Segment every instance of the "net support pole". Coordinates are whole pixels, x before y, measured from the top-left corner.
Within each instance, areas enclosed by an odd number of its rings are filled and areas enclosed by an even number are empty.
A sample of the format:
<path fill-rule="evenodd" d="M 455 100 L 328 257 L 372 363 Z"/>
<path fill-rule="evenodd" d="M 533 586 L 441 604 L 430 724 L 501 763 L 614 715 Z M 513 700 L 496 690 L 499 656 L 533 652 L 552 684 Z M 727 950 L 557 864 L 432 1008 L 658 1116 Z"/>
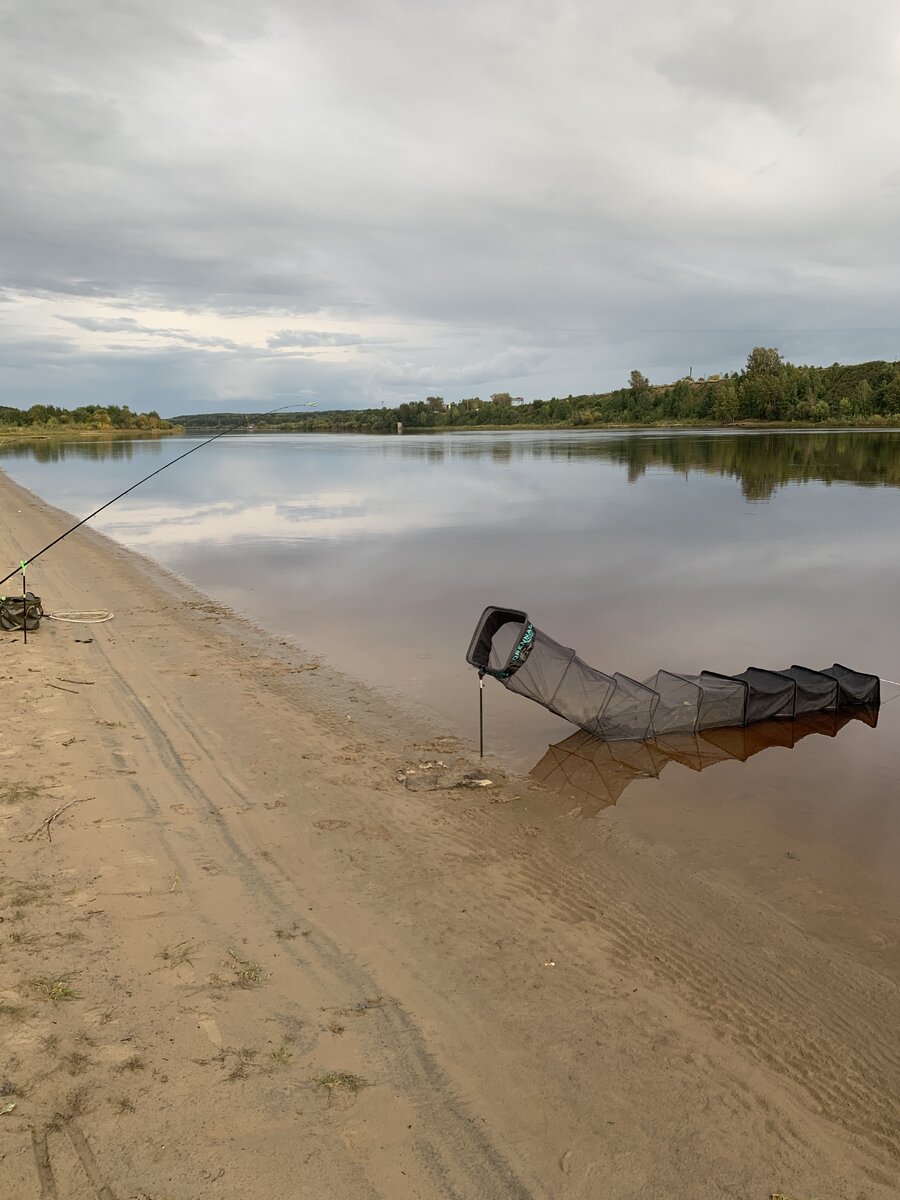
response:
<path fill-rule="evenodd" d="M 479 748 L 480 758 L 484 758 L 484 672 L 479 672 Z"/>
<path fill-rule="evenodd" d="M 27 599 L 26 576 L 26 562 L 22 561 L 20 565 L 22 581 L 22 591 L 23 609 L 22 613 L 23 627 L 23 634 L 24 644 L 27 645 Z"/>

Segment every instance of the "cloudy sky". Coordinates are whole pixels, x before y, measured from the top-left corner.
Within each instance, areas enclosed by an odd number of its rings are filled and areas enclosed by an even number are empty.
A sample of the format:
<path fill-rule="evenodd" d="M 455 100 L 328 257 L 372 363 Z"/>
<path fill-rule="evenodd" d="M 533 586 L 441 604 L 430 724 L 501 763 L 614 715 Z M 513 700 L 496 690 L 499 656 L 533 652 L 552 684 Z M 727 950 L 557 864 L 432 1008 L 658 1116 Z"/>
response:
<path fill-rule="evenodd" d="M 330 408 L 389 404 L 437 393 L 453 399 L 503 390 L 531 398 L 621 387 L 636 366 L 657 382 L 738 367 L 754 344 L 776 345 L 795 362 L 900 357 L 900 6 L 884 0 L 505 0 L 152 0 L 0 0 L 0 404 L 116 402 L 172 414 L 222 408 L 265 409 L 297 399 Z"/>

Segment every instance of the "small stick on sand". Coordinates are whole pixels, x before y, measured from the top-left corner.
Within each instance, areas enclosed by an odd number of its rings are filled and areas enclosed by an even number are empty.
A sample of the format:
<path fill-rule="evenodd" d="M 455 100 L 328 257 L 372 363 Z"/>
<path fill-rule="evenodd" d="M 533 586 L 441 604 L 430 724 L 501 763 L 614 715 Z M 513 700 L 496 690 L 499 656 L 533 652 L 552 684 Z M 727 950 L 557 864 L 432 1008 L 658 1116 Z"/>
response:
<path fill-rule="evenodd" d="M 25 836 L 25 841 L 33 841 L 42 831 L 46 831 L 48 841 L 52 843 L 51 828 L 52 824 L 61 814 L 74 805 L 86 798 L 76 798 L 59 807 L 33 831 Z"/>

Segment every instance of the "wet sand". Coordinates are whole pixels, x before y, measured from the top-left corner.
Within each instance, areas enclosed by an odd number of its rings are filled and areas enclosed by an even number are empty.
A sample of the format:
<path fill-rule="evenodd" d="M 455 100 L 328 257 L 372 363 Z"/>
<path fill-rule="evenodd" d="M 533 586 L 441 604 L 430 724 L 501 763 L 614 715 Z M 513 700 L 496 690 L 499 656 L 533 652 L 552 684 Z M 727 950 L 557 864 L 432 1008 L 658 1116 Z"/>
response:
<path fill-rule="evenodd" d="M 0 1111 L 0 1178 L 9 1197 L 136 1200 L 505 1197 L 831 1197 L 888 1200 L 900 1187 L 900 991 L 873 953 L 827 942 L 730 878 L 714 878 L 616 822 L 578 820 L 534 782 L 486 771 L 497 787 L 417 789 L 419 763 L 443 760 L 437 783 L 483 773 L 467 748 L 291 646 L 274 641 L 140 557 L 85 529 L 32 566 L 28 579 L 49 611 L 110 608 L 115 620 L 95 627 L 47 621 L 29 640 L 3 633 L 0 909 Z M 0 475 L 0 561 L 11 565 L 62 530 L 68 519 Z"/>

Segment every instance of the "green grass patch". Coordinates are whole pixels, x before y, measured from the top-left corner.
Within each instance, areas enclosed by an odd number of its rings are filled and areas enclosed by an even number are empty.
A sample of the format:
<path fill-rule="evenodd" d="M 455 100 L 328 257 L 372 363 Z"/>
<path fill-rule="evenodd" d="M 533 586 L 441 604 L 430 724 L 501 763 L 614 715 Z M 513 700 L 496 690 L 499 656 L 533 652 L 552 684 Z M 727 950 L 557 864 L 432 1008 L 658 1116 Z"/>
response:
<path fill-rule="evenodd" d="M 70 977 L 62 976 L 57 978 L 47 977 L 40 977 L 31 981 L 33 987 L 40 997 L 56 1005 L 81 998 L 79 994 L 71 986 Z"/>

